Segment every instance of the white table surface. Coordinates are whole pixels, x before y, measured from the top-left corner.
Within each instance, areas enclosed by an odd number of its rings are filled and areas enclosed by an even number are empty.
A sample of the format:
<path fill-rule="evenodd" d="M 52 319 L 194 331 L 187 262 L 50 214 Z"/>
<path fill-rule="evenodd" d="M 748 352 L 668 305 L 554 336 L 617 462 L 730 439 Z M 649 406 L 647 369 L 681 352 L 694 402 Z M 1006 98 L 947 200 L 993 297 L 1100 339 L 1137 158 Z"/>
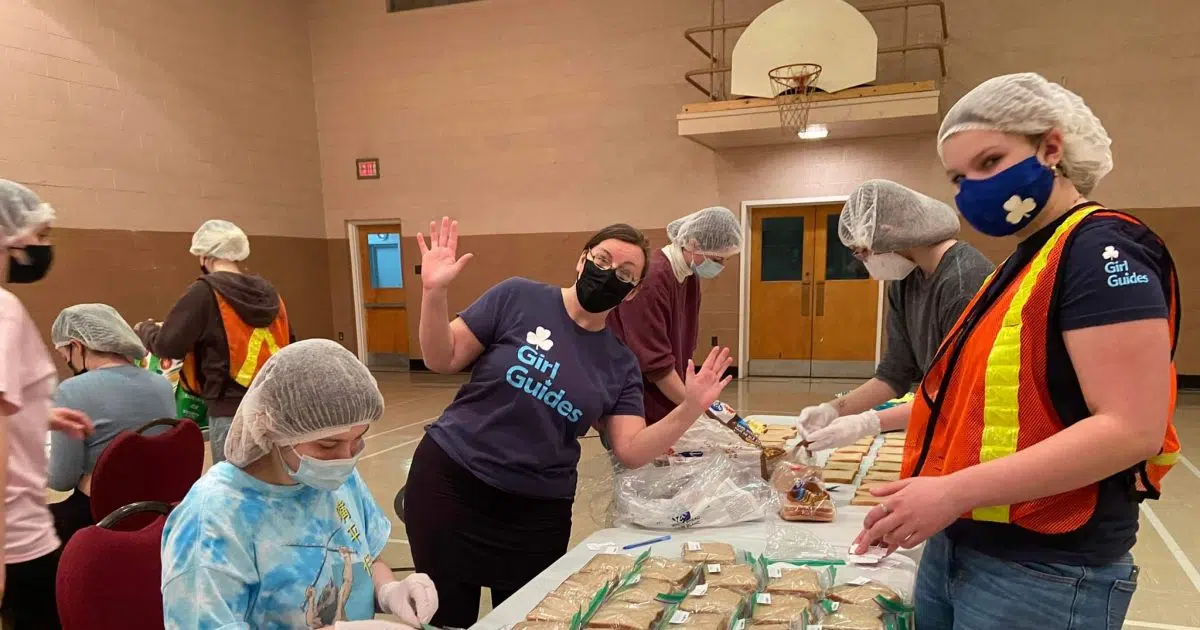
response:
<path fill-rule="evenodd" d="M 650 546 L 652 555 L 679 559 L 683 543 L 691 541 L 704 542 L 709 541 L 730 543 L 737 549 L 759 554 L 764 552 L 771 527 L 766 521 L 729 527 L 685 530 L 677 530 L 669 532 L 622 528 L 600 530 L 587 538 L 473 626 L 470 630 L 499 630 L 519 622 L 550 592 L 585 565 L 598 552 L 589 546 L 610 543 L 622 546 L 670 534 L 671 540 Z M 836 547 L 847 549 L 861 529 L 861 518 L 866 509 L 855 506 L 844 512 L 840 511 L 834 523 L 777 523 L 787 527 L 805 528 Z M 919 558 L 919 549 L 901 553 L 913 561 L 913 571 Z M 622 553 L 639 553 L 646 551 L 644 547 Z"/>
<path fill-rule="evenodd" d="M 848 505 L 854 494 L 854 485 L 842 485 L 829 490 L 837 509 L 835 520 L 829 523 L 788 523 L 773 515 L 770 521 L 762 521 L 727 527 L 664 531 L 627 528 L 603 529 L 592 534 L 473 626 L 470 630 L 498 630 L 519 622 L 550 592 L 585 565 L 599 550 L 597 546 L 612 543 L 619 547 L 669 534 L 672 540 L 650 546 L 652 555 L 679 559 L 684 542 L 726 542 L 741 550 L 762 554 L 772 533 L 794 529 L 797 539 L 802 538 L 806 532 L 814 535 L 838 550 L 847 550 L 860 532 L 869 507 Z M 771 424 L 794 424 L 794 418 L 781 416 L 752 416 L 745 419 Z M 911 550 L 901 550 L 900 554 L 912 560 L 914 569 L 920 558 L 922 547 Z M 641 554 L 647 548 L 643 547 L 623 553 Z"/>

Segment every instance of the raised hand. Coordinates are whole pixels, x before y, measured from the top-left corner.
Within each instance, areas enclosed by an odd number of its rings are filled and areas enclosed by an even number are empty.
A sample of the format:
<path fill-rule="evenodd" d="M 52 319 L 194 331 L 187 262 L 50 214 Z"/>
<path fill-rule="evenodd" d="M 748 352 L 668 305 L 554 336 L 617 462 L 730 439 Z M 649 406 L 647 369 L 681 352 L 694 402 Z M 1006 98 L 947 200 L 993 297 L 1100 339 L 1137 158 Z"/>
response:
<path fill-rule="evenodd" d="M 458 235 L 458 221 L 452 221 L 447 217 L 443 217 L 439 228 L 437 221 L 430 223 L 430 236 L 428 246 L 422 233 L 417 234 L 418 243 L 422 258 L 421 262 L 422 268 L 421 273 L 423 288 L 427 290 L 444 290 L 450 285 L 473 255 L 468 253 L 461 257 L 457 257 Z"/>
<path fill-rule="evenodd" d="M 701 410 L 706 409 L 718 398 L 723 390 L 732 380 L 732 376 L 723 378 L 721 377 L 731 365 L 732 361 L 729 349 L 714 347 L 706 358 L 700 369 L 696 370 L 693 362 L 689 360 L 687 373 L 685 381 L 685 397 L 687 402 L 696 406 Z"/>

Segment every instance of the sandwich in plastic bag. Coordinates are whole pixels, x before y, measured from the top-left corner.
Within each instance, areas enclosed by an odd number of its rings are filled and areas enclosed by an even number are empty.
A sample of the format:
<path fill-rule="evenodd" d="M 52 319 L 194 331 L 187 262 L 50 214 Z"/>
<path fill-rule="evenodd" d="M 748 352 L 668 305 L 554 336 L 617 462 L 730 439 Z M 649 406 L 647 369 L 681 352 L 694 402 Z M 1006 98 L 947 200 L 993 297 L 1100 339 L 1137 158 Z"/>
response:
<path fill-rule="evenodd" d="M 836 514 L 835 504 L 824 485 L 821 469 L 810 462 L 801 449 L 797 449 L 786 459 L 778 463 L 771 481 L 773 487 L 779 495 L 780 507 L 779 515 L 785 521 L 832 522 Z"/>

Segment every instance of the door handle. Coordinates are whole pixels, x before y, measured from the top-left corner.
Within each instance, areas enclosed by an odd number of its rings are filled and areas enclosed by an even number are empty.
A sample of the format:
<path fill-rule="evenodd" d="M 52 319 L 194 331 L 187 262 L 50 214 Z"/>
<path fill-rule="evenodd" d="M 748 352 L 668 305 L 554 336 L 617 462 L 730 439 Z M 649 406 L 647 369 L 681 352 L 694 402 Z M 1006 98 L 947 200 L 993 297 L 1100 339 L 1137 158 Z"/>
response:
<path fill-rule="evenodd" d="M 824 316 L 825 298 L 825 281 L 815 283 L 817 292 L 816 299 L 816 316 Z"/>
<path fill-rule="evenodd" d="M 807 281 L 802 281 L 801 310 L 801 315 L 806 317 L 810 315 L 811 289 L 811 283 Z"/>

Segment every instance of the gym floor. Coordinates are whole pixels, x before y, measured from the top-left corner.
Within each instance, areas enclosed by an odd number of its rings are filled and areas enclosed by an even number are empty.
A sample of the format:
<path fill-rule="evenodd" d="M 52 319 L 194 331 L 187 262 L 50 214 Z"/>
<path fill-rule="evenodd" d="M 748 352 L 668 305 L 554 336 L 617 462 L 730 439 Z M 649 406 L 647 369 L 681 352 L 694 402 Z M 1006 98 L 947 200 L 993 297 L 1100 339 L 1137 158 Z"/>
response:
<path fill-rule="evenodd" d="M 1164 499 L 1143 506 L 1139 540 L 1134 553 L 1141 570 L 1139 584 L 1125 627 L 1167 630 L 1200 630 L 1200 574 L 1195 563 L 1200 563 L 1200 528 L 1195 527 L 1200 508 L 1200 447 L 1200 393 L 1181 393 L 1176 418 L 1185 457 L 1166 479 Z M 360 472 L 393 522 L 391 541 L 383 557 L 392 567 L 412 566 L 404 527 L 393 511 L 394 496 L 405 483 L 412 456 L 426 424 L 432 422 L 450 402 L 463 378 L 420 373 L 382 373 L 377 376 L 388 405 L 386 415 L 368 434 L 366 450 L 359 464 Z M 821 402 L 858 384 L 853 382 L 750 378 L 734 382 L 721 398 L 745 416 L 759 414 L 793 415 L 806 405 Z M 584 438 L 572 541 L 572 546 L 601 527 L 596 516 L 603 513 L 610 490 L 603 478 L 609 467 L 598 438 Z M 485 593 L 483 613 L 491 608 Z"/>

